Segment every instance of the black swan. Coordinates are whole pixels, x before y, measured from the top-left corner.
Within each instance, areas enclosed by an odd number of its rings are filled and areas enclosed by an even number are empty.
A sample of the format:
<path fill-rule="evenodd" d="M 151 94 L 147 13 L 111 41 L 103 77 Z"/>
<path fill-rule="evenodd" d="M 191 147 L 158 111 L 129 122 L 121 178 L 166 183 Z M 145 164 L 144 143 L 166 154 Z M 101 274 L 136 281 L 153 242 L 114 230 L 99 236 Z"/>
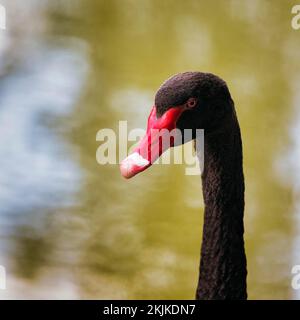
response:
<path fill-rule="evenodd" d="M 241 135 L 233 100 L 226 84 L 222 79 L 210 73 L 194 72 L 185 72 L 176 75 L 165 81 L 156 93 L 154 106 L 148 120 L 148 128 L 145 136 L 131 155 L 121 162 L 120 168 L 122 175 L 126 178 L 130 178 L 148 168 L 165 150 L 155 137 L 149 135 L 154 128 L 159 131 L 163 129 L 171 130 L 177 128 L 182 131 L 186 129 L 193 129 L 193 138 L 195 138 L 194 133 L 197 129 L 205 129 L 204 151 L 205 157 L 202 175 L 203 194 L 205 207 L 199 279 L 196 294 L 196 299 L 206 300 L 217 299 L 247 299 L 246 280 L 247 275 L 246 258 L 244 246 L 244 225 L 243 221 L 244 211 L 244 180 Z M 175 145 L 173 140 L 171 147 Z"/>

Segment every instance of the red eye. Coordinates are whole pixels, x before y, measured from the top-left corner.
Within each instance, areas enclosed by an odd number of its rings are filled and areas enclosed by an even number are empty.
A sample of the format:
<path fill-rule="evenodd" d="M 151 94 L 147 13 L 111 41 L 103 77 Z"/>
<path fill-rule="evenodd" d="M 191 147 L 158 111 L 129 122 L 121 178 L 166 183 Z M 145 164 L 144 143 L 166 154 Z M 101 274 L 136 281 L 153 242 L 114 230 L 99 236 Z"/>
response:
<path fill-rule="evenodd" d="M 197 100 L 194 98 L 189 98 L 187 102 L 187 107 L 190 108 L 194 108 L 197 104 Z"/>

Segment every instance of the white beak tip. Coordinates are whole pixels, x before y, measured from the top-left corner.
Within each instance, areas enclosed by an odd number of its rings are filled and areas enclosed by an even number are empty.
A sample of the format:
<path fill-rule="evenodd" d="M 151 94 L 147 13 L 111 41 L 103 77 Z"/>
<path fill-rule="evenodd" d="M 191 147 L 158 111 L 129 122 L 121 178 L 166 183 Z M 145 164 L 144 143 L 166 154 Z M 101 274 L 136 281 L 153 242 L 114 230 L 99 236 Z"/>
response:
<path fill-rule="evenodd" d="M 150 162 L 142 157 L 141 155 L 136 152 L 135 152 L 129 156 L 121 162 L 120 169 L 122 175 L 125 179 L 129 179 L 131 178 L 140 172 L 144 170 L 144 168 L 148 166 Z"/>

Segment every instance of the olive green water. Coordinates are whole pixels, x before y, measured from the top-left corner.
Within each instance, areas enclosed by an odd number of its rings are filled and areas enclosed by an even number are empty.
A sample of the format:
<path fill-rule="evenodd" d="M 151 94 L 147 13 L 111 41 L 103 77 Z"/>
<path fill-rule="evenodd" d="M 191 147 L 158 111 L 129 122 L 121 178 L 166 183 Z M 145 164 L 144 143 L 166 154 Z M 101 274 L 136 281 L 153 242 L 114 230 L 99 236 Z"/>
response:
<path fill-rule="evenodd" d="M 297 248 L 296 199 L 291 181 L 293 175 L 286 178 L 281 168 L 293 145 L 290 130 L 296 115 L 297 77 L 299 72 L 300 32 L 292 29 L 291 24 L 293 1 L 195 1 L 117 0 L 109 1 L 84 0 L 78 1 L 51 1 L 40 11 L 32 11 L 31 20 L 42 19 L 46 24 L 38 34 L 32 33 L 24 40 L 31 47 L 41 45 L 42 66 L 52 60 L 46 54 L 52 48 L 67 50 L 63 61 L 73 60 L 72 68 L 62 73 L 72 79 L 82 77 L 79 85 L 71 94 L 70 111 L 49 116 L 45 110 L 38 120 L 63 147 L 59 148 L 58 156 L 71 162 L 58 175 L 56 163 L 48 168 L 47 175 L 40 177 L 34 190 L 25 185 L 14 199 L 10 210 L 5 210 L 5 192 L 1 191 L 0 204 L 5 231 L 1 231 L 1 257 L 8 273 L 7 290 L 0 292 L 0 298 L 40 298 L 165 299 L 193 299 L 197 283 L 203 220 L 203 203 L 199 176 L 186 176 L 184 165 L 157 165 L 129 182 L 120 177 L 118 165 L 98 165 L 95 155 L 99 144 L 96 140 L 96 132 L 103 128 L 118 129 L 118 120 L 128 120 L 129 129 L 136 127 L 144 128 L 155 92 L 163 80 L 176 73 L 188 70 L 208 71 L 217 74 L 226 80 L 235 102 L 243 136 L 246 186 L 245 235 L 248 264 L 248 293 L 250 299 L 292 299 L 298 296 L 291 287 L 291 267 L 300 262 L 295 259 Z M 15 88 L 19 75 L 13 76 L 21 65 L 15 63 L 0 79 L 0 85 L 3 91 Z M 18 54 L 31 65 L 36 65 L 37 75 L 41 67 L 25 50 Z M 10 53 L 15 55 L 22 37 L 21 32 L 10 36 L 16 43 Z M 51 91 L 56 81 L 54 72 L 53 80 L 46 83 L 48 87 L 32 90 Z M 49 190 L 49 181 L 58 181 L 64 175 L 64 183 Z M 34 177 L 39 168 L 29 164 L 26 174 Z M 13 171 L 7 181 L 21 179 L 18 172 Z M 20 186 L 4 182 L 3 191 L 8 184 L 11 190 Z M 47 158 L 47 139 L 45 139 L 43 156 Z M 68 91 L 73 83 L 70 79 L 63 91 Z M 69 169 L 80 177 L 70 179 Z M 41 95 L 39 105 L 48 104 Z M 25 202 L 39 197 L 39 202 Z M 23 106 L 24 99 L 16 102 Z M 85 70 L 76 73 L 75 68 Z M 60 99 L 54 104 L 59 107 Z"/>

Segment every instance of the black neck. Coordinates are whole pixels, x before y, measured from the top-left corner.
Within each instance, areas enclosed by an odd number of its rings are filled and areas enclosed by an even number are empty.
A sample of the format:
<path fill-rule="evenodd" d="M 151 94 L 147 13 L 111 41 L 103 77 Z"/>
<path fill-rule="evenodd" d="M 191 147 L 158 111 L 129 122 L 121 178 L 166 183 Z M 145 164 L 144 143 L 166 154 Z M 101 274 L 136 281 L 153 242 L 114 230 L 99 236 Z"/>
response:
<path fill-rule="evenodd" d="M 203 194 L 205 206 L 203 237 L 201 253 L 200 273 L 196 297 L 198 299 L 247 299 L 246 284 L 246 278 L 247 274 L 243 235 L 244 231 L 243 219 L 244 213 L 244 180 L 242 160 L 242 146 L 240 130 L 235 114 L 233 114 L 230 120 L 230 125 L 222 132 L 217 132 L 213 134 L 205 134 L 204 153 L 205 157 L 204 168 L 202 175 Z"/>

